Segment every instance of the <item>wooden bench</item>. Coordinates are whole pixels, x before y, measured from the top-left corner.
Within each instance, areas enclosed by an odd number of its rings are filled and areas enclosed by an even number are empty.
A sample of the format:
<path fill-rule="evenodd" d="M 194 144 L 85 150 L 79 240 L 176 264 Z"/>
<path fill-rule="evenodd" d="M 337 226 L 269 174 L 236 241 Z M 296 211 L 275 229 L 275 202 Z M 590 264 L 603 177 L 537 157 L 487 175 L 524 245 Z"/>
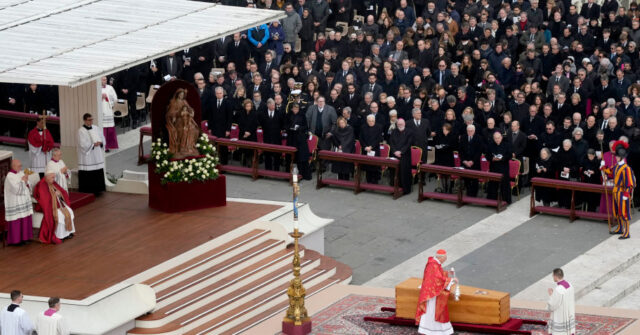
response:
<path fill-rule="evenodd" d="M 472 204 L 485 206 L 496 207 L 496 211 L 499 212 L 506 208 L 507 203 L 501 199 L 501 192 L 498 192 L 498 196 L 497 200 L 477 197 L 471 197 L 463 195 L 463 187 L 458 187 L 457 192 L 453 194 L 434 192 L 425 192 L 423 182 L 425 173 L 431 173 L 454 176 L 461 180 L 462 178 L 471 179 L 476 179 L 486 181 L 494 181 L 499 183 L 498 188 L 499 190 L 502 179 L 502 175 L 498 173 L 475 170 L 441 166 L 429 164 L 422 164 L 420 167 L 420 176 L 418 202 L 421 202 L 425 199 L 434 199 L 455 202 L 459 208 L 465 204 Z"/>
<path fill-rule="evenodd" d="M 576 191 L 581 192 L 586 192 L 603 194 L 605 190 L 609 197 L 612 197 L 613 186 L 604 187 L 603 185 L 544 178 L 536 177 L 531 179 L 530 217 L 538 213 L 542 213 L 569 217 L 571 223 L 577 218 L 581 218 L 606 221 L 608 217 L 607 213 L 593 212 L 580 210 L 576 210 L 575 205 L 575 195 Z M 535 203 L 535 187 L 544 187 L 556 190 L 571 190 L 571 197 L 570 208 L 563 208 L 547 206 L 537 206 Z"/>
<path fill-rule="evenodd" d="M 290 146 L 261 143 L 251 141 L 237 140 L 233 140 L 226 138 L 219 138 L 209 135 L 210 140 L 216 145 L 219 153 L 220 146 L 233 147 L 237 149 L 244 149 L 253 151 L 252 159 L 250 167 L 239 166 L 227 164 L 225 165 L 220 164 L 218 168 L 222 171 L 247 175 L 250 175 L 254 181 L 260 176 L 281 179 L 285 179 L 291 181 L 292 177 L 291 173 L 282 171 L 274 171 L 259 168 L 259 155 L 263 152 L 269 152 L 278 153 L 290 156 L 291 165 L 290 170 L 293 168 L 294 158 L 297 148 Z"/>
<path fill-rule="evenodd" d="M 335 152 L 324 150 L 318 151 L 317 172 L 317 183 L 316 188 L 319 189 L 327 185 L 331 185 L 353 189 L 355 194 L 357 194 L 364 190 L 369 190 L 383 192 L 392 194 L 395 200 L 402 195 L 401 189 L 399 186 L 399 160 L 381 157 L 374 157 L 358 154 Z M 379 184 L 361 183 L 362 165 L 377 166 L 390 168 L 394 168 L 393 186 Z M 322 175 L 323 172 L 321 160 L 351 163 L 354 163 L 354 180 L 324 179 Z"/>
<path fill-rule="evenodd" d="M 5 119 L 11 119 L 36 122 L 40 114 L 35 114 L 20 112 L 4 110 L 0 110 L 0 118 Z M 27 145 L 27 141 L 26 137 L 0 136 L 0 142 L 15 145 L 23 146 L 28 149 Z M 60 118 L 56 116 L 47 116 L 47 123 L 56 124 L 60 124 Z M 60 147 L 60 143 L 55 143 L 54 146 L 56 147 Z"/>

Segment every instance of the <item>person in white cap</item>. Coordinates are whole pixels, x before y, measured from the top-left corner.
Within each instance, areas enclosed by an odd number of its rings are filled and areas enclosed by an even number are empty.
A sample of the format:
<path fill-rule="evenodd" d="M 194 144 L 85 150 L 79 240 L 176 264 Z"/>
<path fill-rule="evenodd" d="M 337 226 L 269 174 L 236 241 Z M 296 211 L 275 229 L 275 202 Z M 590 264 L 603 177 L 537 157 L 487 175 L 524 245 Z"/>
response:
<path fill-rule="evenodd" d="M 416 323 L 419 327 L 418 331 L 420 334 L 433 335 L 446 335 L 453 334 L 453 329 L 449 319 L 448 306 L 448 299 L 452 285 L 458 283 L 458 278 L 449 278 L 448 274 L 442 267 L 447 258 L 446 250 L 441 249 L 436 252 L 435 257 L 429 257 L 424 272 L 423 281 L 421 286 L 416 315 L 415 319 Z"/>
<path fill-rule="evenodd" d="M 39 238 L 42 243 L 48 243 L 59 244 L 62 240 L 73 237 L 75 232 L 74 219 L 74 214 L 70 206 L 70 202 L 68 192 L 55 182 L 56 171 L 50 169 L 45 171 L 45 177 L 37 183 L 34 189 L 34 197 L 38 202 L 38 206 L 42 209 L 43 217 L 39 234 Z"/>
<path fill-rule="evenodd" d="M 61 159 L 62 153 L 59 148 L 54 148 L 52 151 L 52 156 L 51 160 L 47 163 L 45 171 L 46 170 L 55 172 L 55 182 L 66 191 L 68 192 L 68 181 L 70 177 L 70 172 L 63 160 Z"/>

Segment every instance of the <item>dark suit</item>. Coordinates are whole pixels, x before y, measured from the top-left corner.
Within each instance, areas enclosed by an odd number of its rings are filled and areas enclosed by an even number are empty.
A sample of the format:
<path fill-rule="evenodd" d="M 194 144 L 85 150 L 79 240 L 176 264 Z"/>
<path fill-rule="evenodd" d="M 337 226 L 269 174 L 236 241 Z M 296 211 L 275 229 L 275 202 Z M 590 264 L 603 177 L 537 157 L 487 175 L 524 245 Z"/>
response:
<path fill-rule="evenodd" d="M 357 76 L 356 73 L 352 70 L 347 71 L 346 75 L 345 75 L 343 70 L 338 70 L 340 71 L 336 72 L 334 80 L 334 83 L 340 83 L 345 84 L 346 82 L 346 78 L 349 74 L 353 75 L 354 79 L 358 77 Z"/>
<path fill-rule="evenodd" d="M 274 110 L 272 117 L 269 117 L 269 111 L 265 110 L 259 114 L 258 120 L 261 127 L 262 126 L 264 143 L 280 145 L 282 144 L 282 139 L 281 132 L 283 128 L 284 120 L 284 114 L 278 110 Z M 265 152 L 264 155 L 265 168 L 268 170 L 279 171 L 281 159 L 281 154 Z"/>
<path fill-rule="evenodd" d="M 420 147 L 422 150 L 422 155 L 421 159 L 425 164 L 427 160 L 428 149 L 428 139 L 431 133 L 431 126 L 429 120 L 424 118 L 420 120 L 420 125 L 418 126 L 415 119 L 410 119 L 406 121 L 406 127 L 413 132 L 413 140 L 412 145 Z"/>
<path fill-rule="evenodd" d="M 411 68 L 405 69 L 402 68 L 396 71 L 396 79 L 398 83 L 407 85 L 411 85 L 414 76 L 418 75 L 418 74 L 415 69 Z"/>
<path fill-rule="evenodd" d="M 480 170 L 481 156 L 484 150 L 483 140 L 478 135 L 474 135 L 470 140 L 468 135 L 462 135 L 461 137 L 459 153 L 461 162 L 466 161 L 471 161 L 474 163 L 470 168 L 463 164 L 462 166 L 467 169 Z M 478 192 L 478 179 L 465 179 L 466 195 L 472 197 L 476 197 Z"/>
<path fill-rule="evenodd" d="M 376 101 L 378 100 L 379 94 L 383 92 L 383 89 L 381 85 L 377 83 L 373 84 L 373 90 L 370 83 L 369 83 L 362 85 L 361 91 L 363 95 L 368 92 L 374 93 L 373 94 L 373 100 Z"/>
<path fill-rule="evenodd" d="M 346 94 L 344 98 L 345 105 L 351 108 L 353 113 L 357 111 L 360 104 L 362 100 L 359 94 L 355 93 L 354 93 L 352 97 L 350 94 Z"/>
<path fill-rule="evenodd" d="M 259 71 L 264 79 L 270 78 L 271 76 L 271 71 L 274 69 L 278 69 L 275 60 L 272 60 L 269 65 L 265 62 L 259 67 Z"/>
<path fill-rule="evenodd" d="M 234 62 L 235 65 L 238 72 L 244 73 L 246 68 L 245 66 L 246 62 L 249 58 L 251 50 L 248 44 L 245 40 L 240 40 L 238 46 L 236 46 L 235 41 L 231 41 L 227 46 L 226 50 L 227 60 L 229 62 Z"/>
<path fill-rule="evenodd" d="M 268 86 L 266 84 L 262 83 L 258 86 L 257 91 L 261 93 L 261 99 L 266 100 L 269 95 L 270 90 Z M 251 83 L 248 87 L 247 95 L 253 97 L 253 95 L 256 90 L 256 85 Z"/>
<path fill-rule="evenodd" d="M 527 137 L 524 132 L 519 131 L 515 134 L 511 131 L 509 131 L 507 136 L 510 141 L 511 145 L 512 153 L 514 153 L 516 158 L 521 161 L 527 145 Z"/>
<path fill-rule="evenodd" d="M 593 19 L 599 19 L 600 17 L 600 7 L 597 3 L 593 3 L 590 9 L 588 3 L 584 3 L 581 8 L 580 15 L 590 20 Z"/>
<path fill-rule="evenodd" d="M 436 83 L 441 85 L 444 87 L 448 80 L 449 82 L 451 75 L 452 77 L 450 70 L 446 69 L 445 71 L 435 70 L 432 76 Z M 442 71 L 442 75 L 441 77 L 441 73 Z"/>
<path fill-rule="evenodd" d="M 162 59 L 161 64 L 161 71 L 163 77 L 168 75 L 177 78 L 181 78 L 181 74 L 183 69 L 182 60 L 176 55 L 172 56 L 167 56 Z"/>
<path fill-rule="evenodd" d="M 233 102 L 224 97 L 220 103 L 220 107 L 218 107 L 218 101 L 214 95 L 209 100 L 209 105 L 203 106 L 208 124 L 208 126 L 214 136 L 223 138 L 226 137 L 226 132 L 230 129 L 233 115 Z M 220 159 L 222 164 L 226 164 L 228 160 L 228 152 L 225 146 L 220 146 Z"/>

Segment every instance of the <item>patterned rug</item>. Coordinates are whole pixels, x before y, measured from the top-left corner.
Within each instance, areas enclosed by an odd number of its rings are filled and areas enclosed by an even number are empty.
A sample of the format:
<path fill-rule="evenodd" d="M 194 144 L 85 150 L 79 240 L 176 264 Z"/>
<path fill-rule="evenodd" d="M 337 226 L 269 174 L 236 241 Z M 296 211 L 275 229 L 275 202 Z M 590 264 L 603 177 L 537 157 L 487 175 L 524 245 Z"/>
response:
<path fill-rule="evenodd" d="M 366 322 L 362 319 L 366 316 L 378 316 L 382 317 L 391 316 L 392 313 L 380 312 L 380 307 L 395 307 L 395 300 L 391 297 L 383 297 L 350 295 L 319 312 L 313 316 L 313 329 L 312 334 L 319 335 L 417 335 L 417 327 L 411 327 L 393 326 L 381 323 Z M 609 335 L 618 333 L 637 319 L 622 318 L 593 315 L 577 314 L 577 334 L 584 335 Z M 511 308 L 511 316 L 529 319 L 549 320 L 549 312 L 527 309 Z M 548 335 L 544 326 L 526 325 L 522 329 L 531 330 L 533 335 Z M 471 335 L 473 333 L 457 332 L 461 335 Z"/>

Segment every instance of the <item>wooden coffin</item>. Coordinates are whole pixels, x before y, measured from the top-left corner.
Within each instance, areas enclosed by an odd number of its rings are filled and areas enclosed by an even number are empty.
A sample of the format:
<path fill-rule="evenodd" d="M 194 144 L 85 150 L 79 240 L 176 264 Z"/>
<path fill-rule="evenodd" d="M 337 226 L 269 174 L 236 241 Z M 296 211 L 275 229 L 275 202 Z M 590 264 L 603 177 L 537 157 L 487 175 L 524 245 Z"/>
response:
<path fill-rule="evenodd" d="M 452 291 L 448 303 L 449 314 L 451 322 L 482 324 L 491 325 L 498 324 L 502 324 L 508 321 L 510 317 L 510 298 L 509 293 L 483 289 L 475 287 L 460 285 L 460 300 L 455 302 Z M 416 314 L 417 306 L 422 279 L 418 278 L 410 278 L 396 286 L 396 316 L 400 318 L 414 319 Z"/>

